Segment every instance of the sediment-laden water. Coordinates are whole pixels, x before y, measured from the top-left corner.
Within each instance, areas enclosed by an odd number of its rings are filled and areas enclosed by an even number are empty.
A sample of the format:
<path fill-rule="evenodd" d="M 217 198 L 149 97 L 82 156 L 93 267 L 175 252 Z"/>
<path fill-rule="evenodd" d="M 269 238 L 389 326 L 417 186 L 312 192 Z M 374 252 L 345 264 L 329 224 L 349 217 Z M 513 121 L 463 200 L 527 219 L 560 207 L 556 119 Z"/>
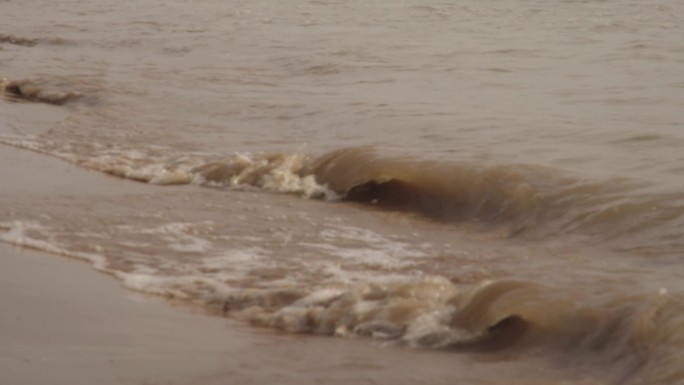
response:
<path fill-rule="evenodd" d="M 558 1 L 444 2 L 430 1 L 163 1 L 102 3 L 90 0 L 65 2 L 0 1 L 0 74 L 4 99 L 0 103 L 0 149 L 20 148 L 121 178 L 123 192 L 108 194 L 6 194 L 0 207 L 0 240 L 90 261 L 99 270 L 118 276 L 130 288 L 204 305 L 213 313 L 288 332 L 377 339 L 409 347 L 445 350 L 457 363 L 484 357 L 483 367 L 518 365 L 532 379 L 530 367 L 545 366 L 544 383 L 671 384 L 684 382 L 684 286 L 684 81 L 684 5 L 676 1 Z M 502 383 L 495 370 L 474 370 L 479 383 Z M 126 193 L 126 179 L 156 185 L 142 193 Z M 455 371 L 454 381 L 467 378 Z"/>

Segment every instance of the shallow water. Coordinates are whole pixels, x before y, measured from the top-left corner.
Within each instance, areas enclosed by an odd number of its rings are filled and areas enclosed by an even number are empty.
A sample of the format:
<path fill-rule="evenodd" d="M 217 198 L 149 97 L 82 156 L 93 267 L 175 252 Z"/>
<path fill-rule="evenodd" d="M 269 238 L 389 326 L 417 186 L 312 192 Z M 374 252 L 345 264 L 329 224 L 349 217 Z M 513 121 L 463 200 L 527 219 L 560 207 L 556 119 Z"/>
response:
<path fill-rule="evenodd" d="M 0 65 L 5 99 L 0 104 L 0 143 L 63 159 L 81 167 L 159 186 L 143 194 L 12 194 L 0 208 L 0 240 L 88 260 L 135 289 L 207 305 L 211 311 L 288 332 L 371 337 L 402 345 L 448 350 L 464 363 L 483 356 L 535 378 L 534 366 L 551 365 L 550 383 L 573 381 L 572 370 L 597 383 L 678 383 L 684 381 L 679 354 L 684 341 L 681 257 L 684 253 L 684 159 L 683 6 L 680 2 L 504 1 L 494 3 L 418 1 L 183 2 L 175 0 L 105 4 L 93 1 L 50 2 L 9 0 L 0 3 L 6 22 L 0 34 Z M 504 379 L 488 368 L 468 380 L 499 384 Z"/>

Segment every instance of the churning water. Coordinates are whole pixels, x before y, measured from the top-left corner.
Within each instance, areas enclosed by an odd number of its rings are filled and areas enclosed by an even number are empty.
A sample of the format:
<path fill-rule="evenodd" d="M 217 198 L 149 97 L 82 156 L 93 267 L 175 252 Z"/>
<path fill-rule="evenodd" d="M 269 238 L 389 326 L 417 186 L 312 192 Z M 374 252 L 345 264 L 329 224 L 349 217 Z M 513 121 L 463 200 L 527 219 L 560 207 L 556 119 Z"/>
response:
<path fill-rule="evenodd" d="M 684 382 L 684 268 L 684 3 L 677 1 L 402 0 L 186 1 L 0 0 L 1 144 L 37 152 L 118 177 L 159 185 L 145 194 L 19 194 L 5 198 L 0 208 L 0 240 L 87 260 L 135 289 L 202 304 L 219 314 L 290 332 L 346 336 L 362 335 L 412 346 L 448 350 L 457 362 L 479 354 L 510 365 L 521 359 L 557 366 L 559 384 L 570 379 L 562 367 L 579 368 L 585 381 L 600 383 L 671 384 Z M 481 371 L 481 383 L 501 383 L 495 371 Z"/>

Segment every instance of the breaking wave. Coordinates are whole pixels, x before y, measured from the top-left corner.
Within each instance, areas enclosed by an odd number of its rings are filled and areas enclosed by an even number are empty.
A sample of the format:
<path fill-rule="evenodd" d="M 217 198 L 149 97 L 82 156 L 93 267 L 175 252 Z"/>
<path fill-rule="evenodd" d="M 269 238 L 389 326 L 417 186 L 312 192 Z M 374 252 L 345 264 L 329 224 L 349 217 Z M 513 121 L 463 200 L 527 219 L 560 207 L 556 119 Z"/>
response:
<path fill-rule="evenodd" d="M 483 352 L 500 351 L 527 354 L 546 354 L 590 362 L 630 374 L 619 383 L 638 383 L 644 377 L 652 384 L 667 384 L 684 378 L 678 356 L 684 345 L 684 298 L 678 293 L 671 294 L 664 288 L 658 292 L 624 295 L 619 293 L 581 294 L 527 280 L 487 280 L 474 285 L 459 283 L 434 274 L 351 282 L 340 281 L 298 286 L 231 285 L 207 273 L 198 275 L 187 269 L 167 276 L 111 268 L 108 258 L 32 237 L 34 233 L 50 233 L 46 229 L 8 223 L 0 224 L 1 240 L 90 261 L 100 270 L 117 276 L 128 287 L 158 295 L 202 303 L 217 313 L 287 332 L 355 337 L 366 336 L 415 347 Z M 55 156 L 81 166 L 130 179 L 157 184 L 196 184 L 218 188 L 267 190 L 323 199 L 346 200 L 385 208 L 413 212 L 446 222 L 472 223 L 481 226 L 511 226 L 511 235 L 557 234 L 561 229 L 594 230 L 604 227 L 612 230 L 595 236 L 605 242 L 618 232 L 637 238 L 630 225 L 637 221 L 656 218 L 642 227 L 661 225 L 656 231 L 669 236 L 680 232 L 681 208 L 673 195 L 666 202 L 673 206 L 640 206 L 629 201 L 639 198 L 638 185 L 629 181 L 587 183 L 560 176 L 551 169 L 511 165 L 491 168 L 399 158 L 380 157 L 369 148 L 346 149 L 313 158 L 300 151 L 292 153 L 239 154 L 223 157 L 204 154 L 177 155 L 161 147 L 131 150 L 96 143 L 58 142 L 31 136 L 1 136 L 0 142 Z M 624 212 L 611 212 L 611 207 L 627 207 Z M 682 241 L 673 237 L 672 244 Z"/>
<path fill-rule="evenodd" d="M 592 365 L 621 374 L 617 383 L 629 383 L 672 384 L 684 378 L 679 353 L 684 346 L 684 297 L 663 288 L 654 293 L 597 295 L 583 294 L 529 281 L 505 279 L 483 281 L 475 285 L 457 283 L 438 275 L 353 283 L 333 282 L 316 286 L 234 287 L 209 275 L 195 276 L 186 274 L 163 276 L 113 269 L 105 256 L 78 251 L 36 238 L 47 229 L 43 226 L 18 222 L 0 223 L 0 240 L 89 261 L 99 270 L 117 276 L 127 287 L 157 295 L 205 304 L 214 313 L 286 332 L 346 337 L 369 337 L 391 343 L 423 348 L 465 352 L 540 355 Z"/>
<path fill-rule="evenodd" d="M 529 165 L 504 165 L 488 167 L 465 163 L 453 163 L 380 156 L 370 147 L 342 149 L 317 158 L 308 164 L 304 173 L 315 175 L 316 180 L 347 200 L 369 204 L 385 208 L 419 213 L 436 220 L 503 229 L 508 236 L 553 236 L 561 234 L 580 234 L 599 242 L 620 240 L 619 247 L 646 254 L 673 253 L 682 248 L 681 236 L 684 232 L 684 192 L 654 194 L 649 192 L 647 184 L 626 178 L 594 181 L 573 178 L 556 169 Z M 655 243 L 635 243 L 642 240 Z"/>
<path fill-rule="evenodd" d="M 366 336 L 422 348 L 480 352 L 503 351 L 531 354 L 545 354 L 591 361 L 597 365 L 605 365 L 606 370 L 617 367 L 630 368 L 629 374 L 618 383 L 639 383 L 644 377 L 654 384 L 669 384 L 683 378 L 684 372 L 672 362 L 684 344 L 680 330 L 684 323 L 684 298 L 662 292 L 634 297 L 615 297 L 603 303 L 580 302 L 560 290 L 530 282 L 509 280 L 487 281 L 470 288 L 461 288 L 441 277 L 428 277 L 421 280 L 394 284 L 371 284 L 346 290 L 327 289 L 305 295 L 292 291 L 275 291 L 266 293 L 240 292 L 223 299 L 222 311 L 237 318 L 246 319 L 254 324 L 290 332 L 345 336 Z"/>
<path fill-rule="evenodd" d="M 125 149 L 93 143 L 66 143 L 30 136 L 2 136 L 0 142 L 52 155 L 87 168 L 126 178 L 153 184 L 194 184 L 213 187 L 238 189 L 253 188 L 300 195 L 304 197 L 355 202 L 380 208 L 415 213 L 440 221 L 475 227 L 479 230 L 493 230 L 508 237 L 525 237 L 538 238 L 571 234 L 583 237 L 583 241 L 605 244 L 642 255 L 674 255 L 684 246 L 681 236 L 684 232 L 684 192 L 654 194 L 648 191 L 649 185 L 626 178 L 610 180 L 586 180 L 569 177 L 559 170 L 529 165 L 504 165 L 488 167 L 465 163 L 455 163 L 380 156 L 371 148 L 366 147 L 341 149 L 318 157 L 309 156 L 302 150 L 294 152 L 243 154 L 238 153 L 224 157 L 200 153 L 179 155 L 163 148 L 142 149 Z"/>

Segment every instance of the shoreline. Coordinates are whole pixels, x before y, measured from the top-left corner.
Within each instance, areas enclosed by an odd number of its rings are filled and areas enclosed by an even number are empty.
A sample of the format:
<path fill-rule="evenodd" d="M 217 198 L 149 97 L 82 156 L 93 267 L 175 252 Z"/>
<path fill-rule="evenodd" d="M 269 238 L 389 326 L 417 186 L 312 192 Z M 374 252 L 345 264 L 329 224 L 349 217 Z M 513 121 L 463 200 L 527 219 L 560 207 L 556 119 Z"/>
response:
<path fill-rule="evenodd" d="M 233 345 L 225 346 L 202 329 L 231 334 L 225 319 L 214 319 L 176 309 L 138 293 L 126 291 L 114 278 L 95 273 L 86 263 L 27 250 L 0 243 L 0 280 L 3 289 L 0 295 L 6 307 L 0 319 L 1 340 L 0 357 L 0 370 L 8 383 L 55 384 L 93 383 L 130 384 L 143 383 L 149 379 L 153 382 L 166 382 L 185 377 L 189 379 L 221 365 L 217 358 L 235 351 L 246 342 L 232 336 Z M 196 324 L 197 329 L 188 327 Z"/>
<path fill-rule="evenodd" d="M 331 384 L 451 384 L 459 381 L 478 382 L 482 372 L 494 369 L 485 358 L 470 357 L 453 352 L 433 351 L 383 345 L 382 341 L 367 339 L 349 339 L 280 333 L 257 328 L 126 288 L 114 277 L 98 272 L 85 262 L 0 241 L 0 303 L 4 304 L 0 317 L 0 371 L 3 383 L 40 385 L 105 384 L 129 385 L 140 384 L 255 384 L 276 383 L 284 385 Z M 0 188 L 0 199 L 8 203 L 3 221 L 13 220 L 15 211 L 21 212 L 24 198 L 52 202 L 54 195 L 66 195 L 77 199 L 94 195 L 102 197 L 124 194 L 143 194 L 160 187 L 128 181 L 86 170 L 54 158 L 2 145 L 0 149 L 0 177 L 6 182 Z M 514 361 L 504 364 L 492 362 L 502 379 L 488 384 L 506 383 L 506 379 L 522 374 L 527 384 L 542 384 L 556 373 L 552 367 L 539 368 L 534 362 Z"/>
<path fill-rule="evenodd" d="M 368 384 L 381 383 L 404 384 L 448 384 L 465 374 L 455 370 L 457 357 L 453 353 L 381 346 L 377 341 L 280 334 L 272 331 L 251 328 L 236 321 L 206 314 L 188 307 L 166 303 L 161 299 L 126 289 L 113 277 L 93 271 L 89 265 L 80 261 L 0 243 L 0 299 L 4 306 L 0 319 L 0 371 L 6 384 L 58 385 L 95 383 L 100 384 L 266 384 Z"/>

